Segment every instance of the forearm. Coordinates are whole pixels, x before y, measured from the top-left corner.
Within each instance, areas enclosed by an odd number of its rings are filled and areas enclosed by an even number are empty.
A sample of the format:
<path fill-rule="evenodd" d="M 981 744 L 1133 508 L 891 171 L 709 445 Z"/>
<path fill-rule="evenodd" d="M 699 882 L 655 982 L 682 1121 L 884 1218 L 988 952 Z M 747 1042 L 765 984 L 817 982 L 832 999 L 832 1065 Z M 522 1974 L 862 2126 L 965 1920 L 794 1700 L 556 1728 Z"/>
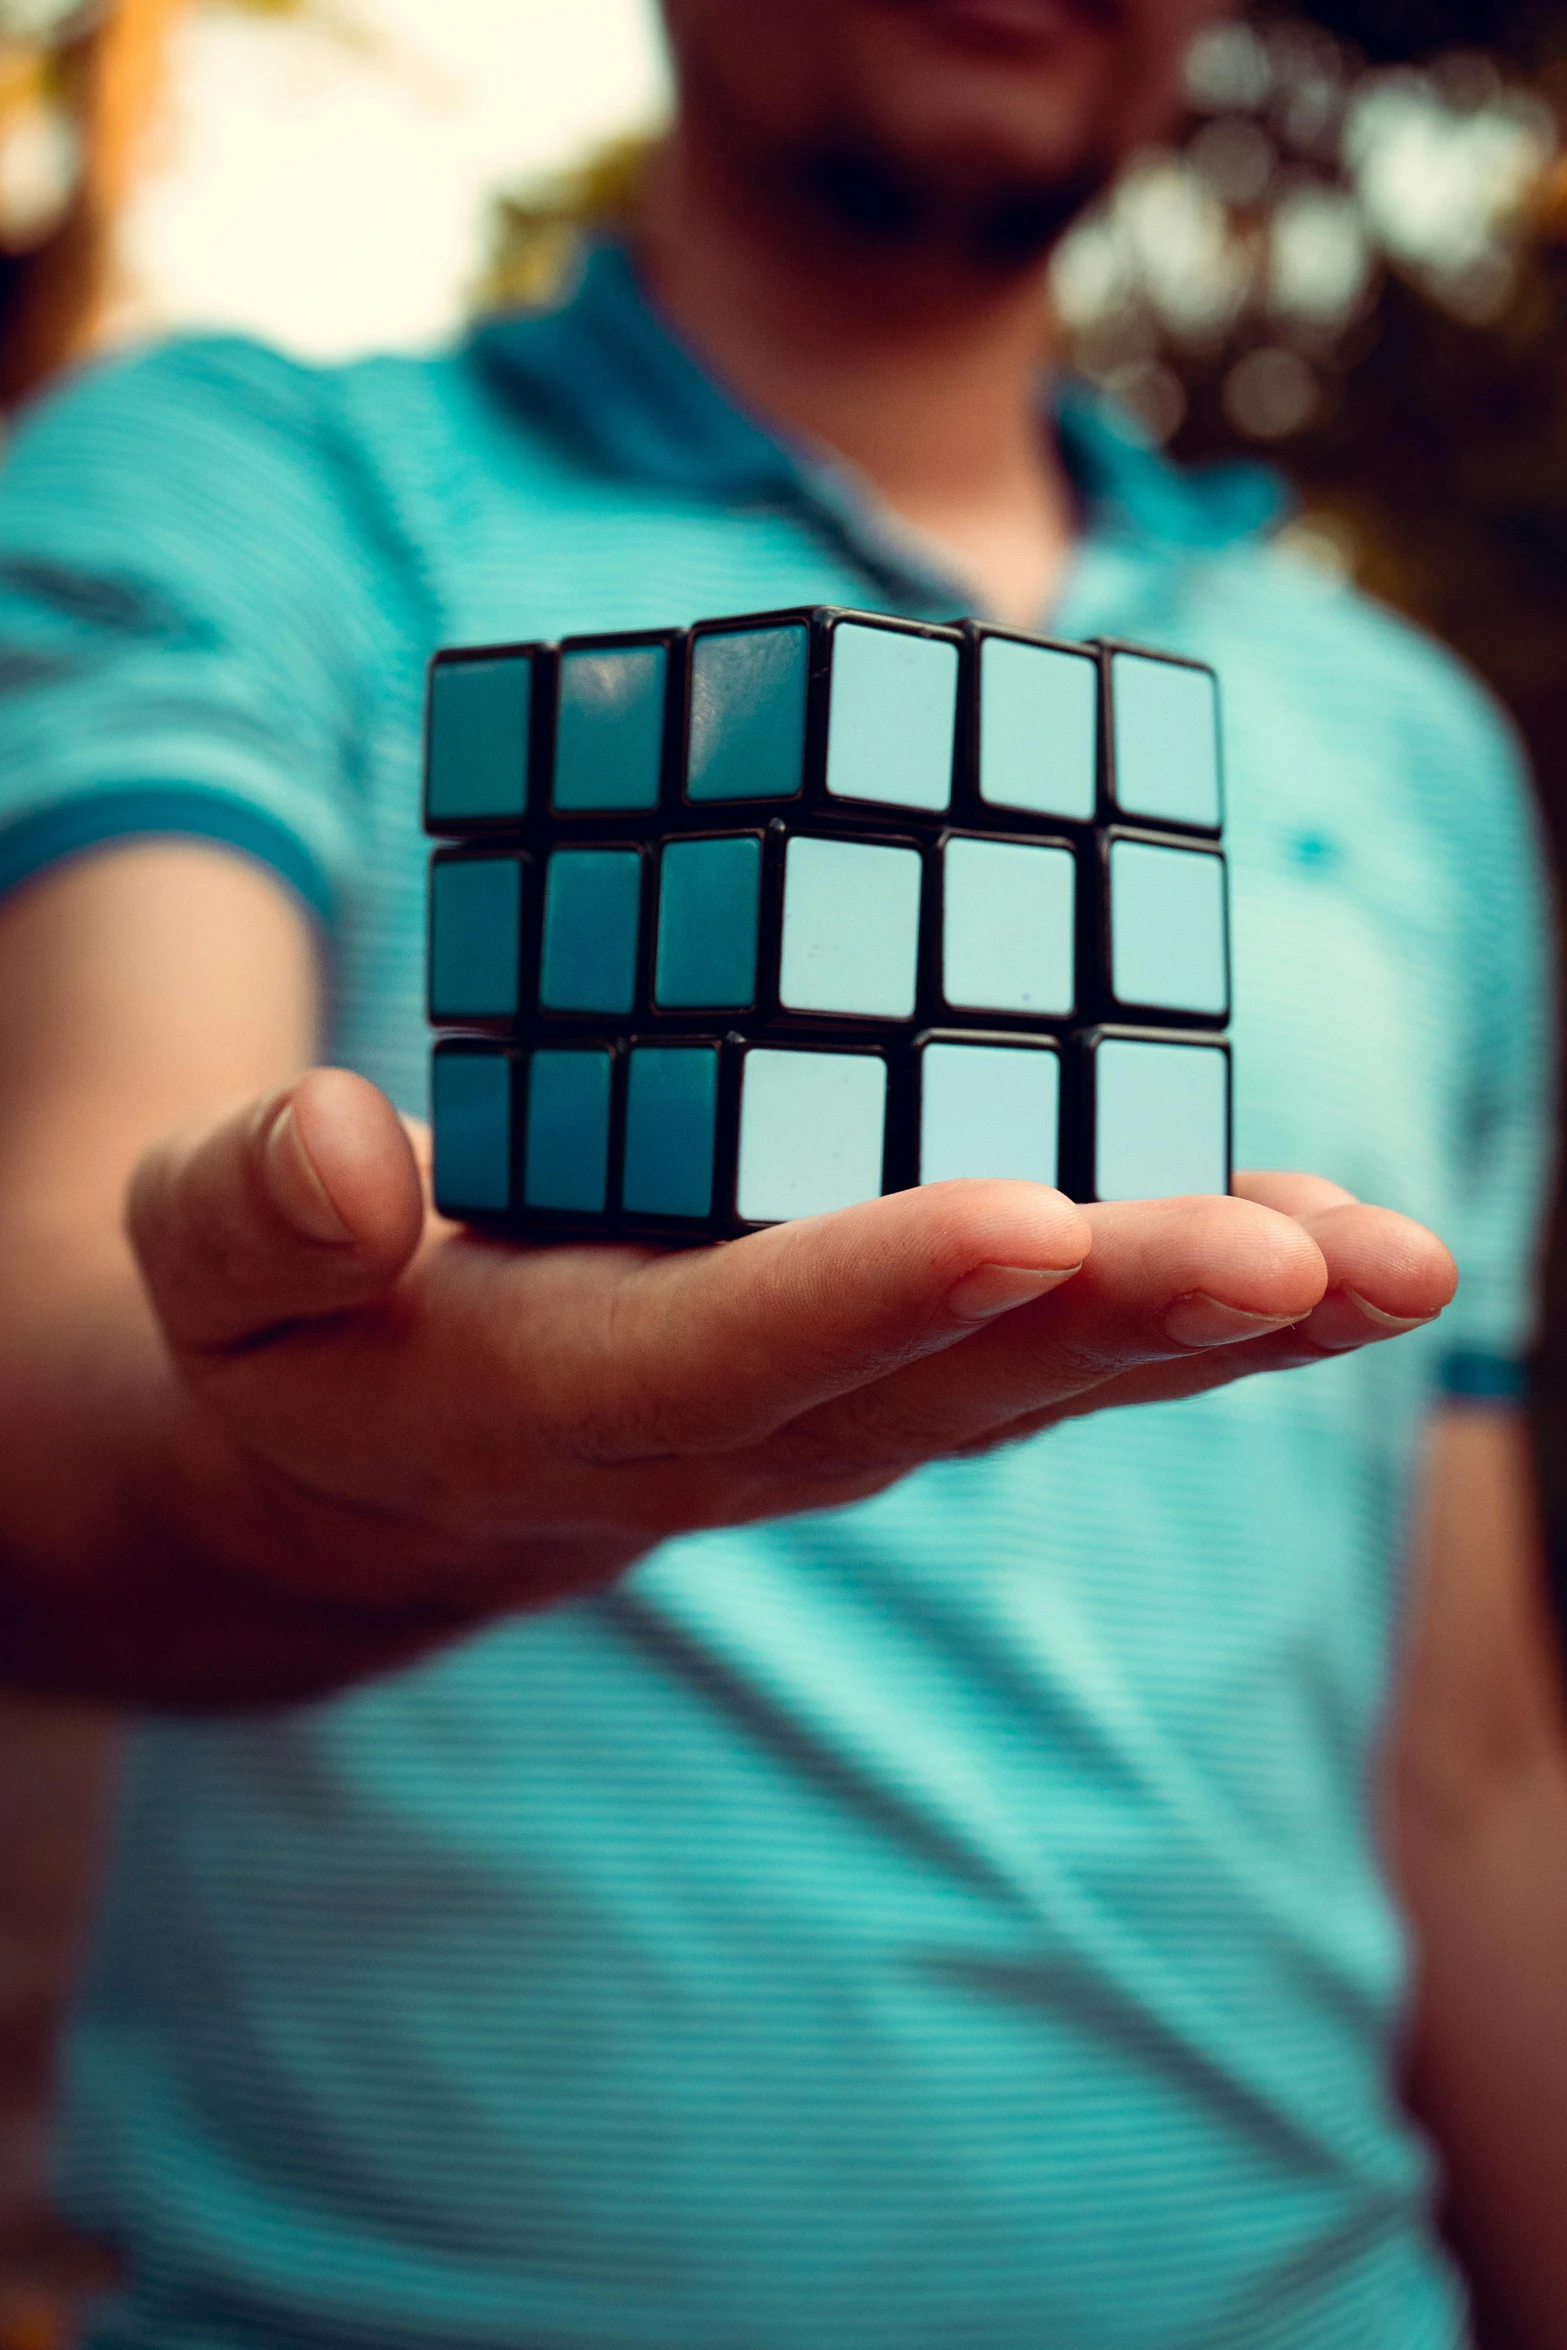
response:
<path fill-rule="evenodd" d="M 1393 1858 L 1410 1919 L 1417 1963 L 1407 2079 L 1411 2103 L 1437 2143 L 1445 2173 L 1447 2224 L 1473 2281 L 1486 2350 L 1563 2350 L 1567 2342 L 1567 1799 L 1567 1723 L 1562 1702 L 1558 1640 L 1544 1592 L 1525 1433 L 1519 1416 L 1493 1410 L 1451 1408 L 1435 1432 L 1401 1714 L 1391 1754 Z"/>
<path fill-rule="evenodd" d="M 0 904 L 0 1673 L 46 1688 L 156 1704 L 215 1704 L 313 1692 L 416 1646 L 412 1629 L 310 1599 L 303 1575 L 289 1591 L 275 1543 L 281 1500 L 262 1501 L 255 1467 L 198 1406 L 176 1372 L 121 1227 L 126 1181 L 139 1155 L 158 1133 L 280 1081 L 309 1057 L 316 1020 L 316 941 L 292 900 L 249 862 L 200 845 L 150 842 L 71 862 Z"/>
<path fill-rule="evenodd" d="M 470 1623 L 472 1608 L 376 1608 L 302 1593 L 300 1553 L 307 1539 L 303 1509 L 204 1413 L 178 1380 L 130 1259 L 119 1238 L 30 1232 L 0 1248 L 0 1279 L 8 1300 L 0 1341 L 0 1659 L 7 1677 L 33 1687 L 141 1705 L 208 1708 L 309 1697 L 404 1660 Z M 374 1529 L 343 1525 L 343 1542 L 370 1542 Z"/>
<path fill-rule="evenodd" d="M 1408 2073 L 1409 2101 L 1440 2149 L 1445 2175 L 1445 2221 L 1471 2278 L 1485 2350 L 1560 2350 L 1567 2341 L 1567 1885 L 1567 1764 L 1544 1757 L 1519 1769 L 1504 1799 L 1474 1809 L 1460 1789 L 1428 1789 L 1405 1807 L 1400 1864 L 1418 1942 L 1418 1998 Z"/>

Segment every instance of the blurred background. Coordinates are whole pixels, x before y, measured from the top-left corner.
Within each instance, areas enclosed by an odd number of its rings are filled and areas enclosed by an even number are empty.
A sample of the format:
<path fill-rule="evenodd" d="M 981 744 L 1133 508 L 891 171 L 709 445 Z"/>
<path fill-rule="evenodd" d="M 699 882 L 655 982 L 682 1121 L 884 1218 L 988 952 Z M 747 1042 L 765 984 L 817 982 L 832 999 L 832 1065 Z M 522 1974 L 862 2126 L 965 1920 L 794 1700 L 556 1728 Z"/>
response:
<path fill-rule="evenodd" d="M 1529 741 L 1559 862 L 1567 826 L 1567 0 L 1326 0 L 1319 7 L 1266 6 L 1203 40 L 1189 64 L 1190 117 L 1178 142 L 1143 158 L 1060 254 L 1050 293 L 1081 368 L 1136 409 L 1150 433 L 1184 458 L 1259 458 L 1287 474 L 1298 497 L 1287 535 L 1301 559 L 1360 582 L 1448 639 L 1491 682 Z M 483 301 L 544 291 L 568 254 L 574 213 L 622 204 L 666 99 L 652 0 L 14 0 L 0 0 L 0 415 L 90 347 L 173 329 L 239 329 L 322 359 L 437 341 Z M 113 1756 L 114 1726 L 79 1712 L 0 1702 L 0 2350 L 61 2350 L 96 2259 L 49 2218 L 41 2165 L 52 2035 L 72 1966 Z M 1534 1399 L 1542 1493 L 1564 1623 L 1567 1601 L 1567 1221 L 1558 1210 Z"/>

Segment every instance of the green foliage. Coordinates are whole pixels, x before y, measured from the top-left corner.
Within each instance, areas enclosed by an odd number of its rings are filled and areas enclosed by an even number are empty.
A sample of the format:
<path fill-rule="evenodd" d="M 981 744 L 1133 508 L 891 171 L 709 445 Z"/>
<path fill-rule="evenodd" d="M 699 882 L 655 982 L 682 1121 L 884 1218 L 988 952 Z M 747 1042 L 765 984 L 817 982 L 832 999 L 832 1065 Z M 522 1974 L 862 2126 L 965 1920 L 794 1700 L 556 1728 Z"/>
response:
<path fill-rule="evenodd" d="M 1207 332 L 1176 332 L 1151 299 L 1121 329 L 1133 393 L 1139 365 L 1179 454 L 1201 460 L 1262 451 L 1291 478 L 1315 541 L 1374 591 L 1449 641 L 1511 709 L 1531 751 L 1560 868 L 1567 850 L 1567 166 L 1546 148 L 1567 105 L 1567 9 L 1538 0 L 1319 0 L 1316 6 L 1259 8 L 1252 22 L 1267 54 L 1267 76 L 1235 75 L 1229 103 L 1198 105 L 1185 155 L 1213 183 L 1212 162 L 1252 163 L 1256 188 L 1227 197 L 1230 232 L 1251 267 L 1242 295 Z M 1473 207 L 1451 207 L 1453 251 L 1400 236 L 1377 196 L 1398 182 L 1376 140 L 1412 139 L 1402 165 L 1413 212 L 1430 196 L 1446 136 L 1453 156 L 1504 150 L 1507 120 L 1542 142 L 1529 181 L 1497 204 L 1488 238 L 1474 239 Z M 1306 187 L 1331 206 L 1346 237 L 1361 229 L 1367 266 L 1360 292 L 1338 314 L 1293 312 L 1268 277 L 1276 222 Z M 1567 1217 L 1559 1200 L 1547 1280 L 1547 1326 L 1534 1373 L 1537 1449 L 1562 1622 L 1567 1614 Z M 1421 150 L 1413 111 L 1426 103 L 1432 136 Z"/>
<path fill-rule="evenodd" d="M 1294 482 L 1316 548 L 1457 646 L 1509 704 L 1530 741 L 1552 830 L 1567 843 L 1567 246 L 1567 171 L 1556 155 L 1554 42 L 1567 44 L 1567 15 L 1526 0 L 1482 8 L 1461 0 L 1323 0 L 1308 13 L 1271 6 L 1213 36 L 1194 63 L 1192 117 L 1182 146 L 1135 171 L 1062 259 L 1060 297 L 1083 363 L 1189 460 L 1263 454 Z"/>

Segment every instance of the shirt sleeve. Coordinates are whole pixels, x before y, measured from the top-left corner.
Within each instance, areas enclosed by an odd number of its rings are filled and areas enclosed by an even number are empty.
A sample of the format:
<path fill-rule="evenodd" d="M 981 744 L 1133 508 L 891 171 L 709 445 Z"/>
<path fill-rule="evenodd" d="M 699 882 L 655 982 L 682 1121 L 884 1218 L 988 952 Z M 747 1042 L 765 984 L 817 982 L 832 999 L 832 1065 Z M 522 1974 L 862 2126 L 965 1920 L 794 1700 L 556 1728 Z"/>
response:
<path fill-rule="evenodd" d="M 159 832 L 219 840 L 266 863 L 325 918 L 360 853 L 366 817 L 360 767 L 364 694 L 387 623 L 378 609 L 367 537 L 326 389 L 331 378 L 244 341 L 178 343 L 82 372 L 37 406 L 19 426 L 0 476 L 0 890 L 11 888 L 61 858 L 116 838 Z"/>
<path fill-rule="evenodd" d="M 1455 943 L 1464 955 L 1472 1024 L 1466 1042 L 1464 1083 L 1455 1107 L 1460 1188 L 1453 1240 L 1461 1287 L 1444 1321 L 1443 1387 L 1457 1399 L 1504 1402 L 1519 1398 L 1537 1322 L 1544 1222 L 1554 1158 L 1557 931 L 1549 859 L 1524 758 L 1511 732 L 1479 694 L 1467 692 L 1452 724 L 1468 789 L 1444 813 L 1463 858 L 1466 935 Z"/>

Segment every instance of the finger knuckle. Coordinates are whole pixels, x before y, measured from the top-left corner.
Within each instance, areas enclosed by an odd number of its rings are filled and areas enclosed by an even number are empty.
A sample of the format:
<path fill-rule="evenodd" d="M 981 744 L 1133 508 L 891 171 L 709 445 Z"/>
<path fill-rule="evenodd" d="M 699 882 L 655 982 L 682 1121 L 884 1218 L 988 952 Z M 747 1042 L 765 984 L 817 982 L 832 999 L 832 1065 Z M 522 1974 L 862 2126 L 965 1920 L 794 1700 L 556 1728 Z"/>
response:
<path fill-rule="evenodd" d="M 906 1472 L 941 1449 L 942 1439 L 919 1409 L 872 1391 L 859 1389 L 781 1430 L 775 1441 L 776 1450 L 793 1475 L 818 1478 Z"/>
<path fill-rule="evenodd" d="M 557 1448 L 585 1465 L 672 1459 L 702 1450 L 712 1439 L 711 1416 L 670 1371 L 669 1351 L 652 1328 L 631 1281 L 606 1283 L 578 1323 L 576 1345 L 539 1394 L 540 1409 Z"/>

